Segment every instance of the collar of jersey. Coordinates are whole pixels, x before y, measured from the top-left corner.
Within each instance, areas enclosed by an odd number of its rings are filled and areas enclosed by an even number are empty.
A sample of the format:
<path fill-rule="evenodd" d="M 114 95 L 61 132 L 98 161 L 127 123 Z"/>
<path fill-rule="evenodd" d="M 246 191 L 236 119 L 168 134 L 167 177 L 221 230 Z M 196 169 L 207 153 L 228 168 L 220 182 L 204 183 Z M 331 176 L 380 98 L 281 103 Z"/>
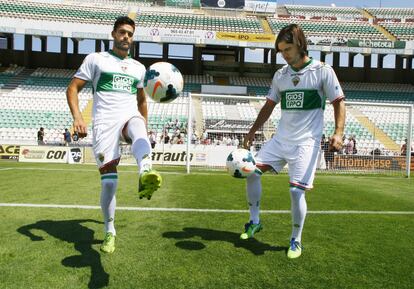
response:
<path fill-rule="evenodd" d="M 298 72 L 307 67 L 312 63 L 313 59 L 311 57 L 310 60 L 304 64 L 301 68 L 298 69 L 293 67 L 294 66 L 290 66 L 290 67 L 293 71 Z"/>
<path fill-rule="evenodd" d="M 127 59 L 132 57 L 131 56 L 129 53 L 127 57 L 123 58 L 122 58 L 118 55 L 111 49 L 112 50 L 108 50 L 108 53 L 117 58 L 121 60 Z"/>

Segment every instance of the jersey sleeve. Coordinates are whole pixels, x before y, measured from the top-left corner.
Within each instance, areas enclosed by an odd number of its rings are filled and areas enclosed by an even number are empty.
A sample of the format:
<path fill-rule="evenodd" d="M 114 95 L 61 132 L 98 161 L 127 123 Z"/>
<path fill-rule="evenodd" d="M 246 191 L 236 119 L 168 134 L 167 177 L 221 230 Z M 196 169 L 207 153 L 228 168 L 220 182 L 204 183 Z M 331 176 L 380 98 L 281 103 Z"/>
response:
<path fill-rule="evenodd" d="M 279 103 L 281 99 L 280 92 L 280 91 L 277 84 L 277 72 L 276 72 L 272 80 L 271 86 L 268 93 L 267 98 L 275 102 L 275 103 Z"/>
<path fill-rule="evenodd" d="M 82 64 L 75 74 L 74 77 L 87 81 L 93 81 L 96 69 L 96 58 L 95 54 L 89 54 L 84 60 Z"/>
<path fill-rule="evenodd" d="M 330 66 L 325 64 L 322 71 L 323 75 L 323 90 L 325 95 L 329 101 L 331 103 L 332 103 L 339 100 L 344 98 L 344 94 L 340 84 L 336 75 L 334 71 Z"/>

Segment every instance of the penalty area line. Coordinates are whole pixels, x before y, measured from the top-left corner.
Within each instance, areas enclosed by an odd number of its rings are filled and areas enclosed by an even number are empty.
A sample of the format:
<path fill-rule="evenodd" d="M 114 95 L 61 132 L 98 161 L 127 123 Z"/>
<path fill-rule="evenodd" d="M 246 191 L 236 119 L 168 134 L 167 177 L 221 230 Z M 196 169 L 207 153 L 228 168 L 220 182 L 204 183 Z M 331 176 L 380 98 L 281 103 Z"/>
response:
<path fill-rule="evenodd" d="M 165 212 L 180 212 L 203 213 L 228 213 L 233 214 L 244 213 L 248 213 L 248 210 L 239 210 L 217 209 L 209 209 L 187 208 L 177 208 L 143 207 L 130 207 L 120 206 L 115 209 L 121 211 L 142 211 Z M 319 211 L 308 211 L 307 214 L 312 214 L 333 215 L 337 214 L 356 215 L 414 215 L 414 211 L 373 211 L 351 210 L 321 210 Z M 73 209 L 94 210 L 101 210 L 101 206 L 83 205 L 75 205 L 53 204 L 40 204 L 18 203 L 0 203 L 0 207 L 18 207 L 41 208 Z M 262 210 L 261 214 L 290 214 L 290 210 Z"/>

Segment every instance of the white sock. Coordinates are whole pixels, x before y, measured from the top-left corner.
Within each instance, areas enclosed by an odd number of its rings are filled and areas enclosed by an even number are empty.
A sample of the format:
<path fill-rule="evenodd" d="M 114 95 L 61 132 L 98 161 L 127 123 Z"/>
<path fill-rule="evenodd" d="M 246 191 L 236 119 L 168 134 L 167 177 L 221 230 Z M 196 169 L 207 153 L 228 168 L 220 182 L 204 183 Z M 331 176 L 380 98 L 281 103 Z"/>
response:
<path fill-rule="evenodd" d="M 304 223 L 307 211 L 307 205 L 305 197 L 305 191 L 299 188 L 295 187 L 290 187 L 291 203 L 292 225 L 292 233 L 291 238 L 294 238 L 296 241 L 301 242 L 301 237 Z"/>
<path fill-rule="evenodd" d="M 254 224 L 258 224 L 260 221 L 259 217 L 260 209 L 260 202 L 262 189 L 260 176 L 255 173 L 254 174 L 248 177 L 247 180 L 246 187 L 248 204 L 249 204 L 250 215 L 250 219 Z"/>
<path fill-rule="evenodd" d="M 139 173 L 150 170 L 152 168 L 151 151 L 151 146 L 147 134 L 145 123 L 143 119 L 136 117 L 128 121 L 127 132 L 132 141 L 131 152 L 134 156 L 136 160 L 139 167 Z"/>
<path fill-rule="evenodd" d="M 109 173 L 101 175 L 101 184 L 102 188 L 100 202 L 103 215 L 104 219 L 104 223 L 105 233 L 110 232 L 114 235 L 116 235 L 114 224 L 115 213 L 116 203 L 116 198 L 115 194 L 117 189 L 118 179 L 117 173 Z"/>

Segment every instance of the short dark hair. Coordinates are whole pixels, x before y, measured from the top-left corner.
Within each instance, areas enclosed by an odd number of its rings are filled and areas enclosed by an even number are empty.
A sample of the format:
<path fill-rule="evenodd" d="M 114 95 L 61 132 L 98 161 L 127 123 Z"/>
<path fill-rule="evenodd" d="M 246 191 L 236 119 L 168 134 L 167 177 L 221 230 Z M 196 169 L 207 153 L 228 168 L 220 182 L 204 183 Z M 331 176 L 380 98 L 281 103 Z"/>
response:
<path fill-rule="evenodd" d="M 278 49 L 278 44 L 283 41 L 289 44 L 293 44 L 297 46 L 299 50 L 302 57 L 303 57 L 308 54 L 307 49 L 307 42 L 306 38 L 302 29 L 299 25 L 295 24 L 291 24 L 282 28 L 279 33 L 277 37 L 275 46 L 276 50 L 276 52 L 280 52 L 279 47 Z"/>
<path fill-rule="evenodd" d="M 132 26 L 134 29 L 135 31 L 135 24 L 134 20 L 133 20 L 127 16 L 121 16 L 117 18 L 114 24 L 113 31 L 115 31 L 117 30 L 119 26 L 127 24 L 128 25 Z"/>

